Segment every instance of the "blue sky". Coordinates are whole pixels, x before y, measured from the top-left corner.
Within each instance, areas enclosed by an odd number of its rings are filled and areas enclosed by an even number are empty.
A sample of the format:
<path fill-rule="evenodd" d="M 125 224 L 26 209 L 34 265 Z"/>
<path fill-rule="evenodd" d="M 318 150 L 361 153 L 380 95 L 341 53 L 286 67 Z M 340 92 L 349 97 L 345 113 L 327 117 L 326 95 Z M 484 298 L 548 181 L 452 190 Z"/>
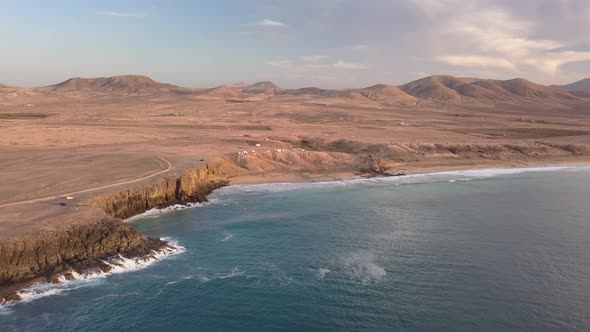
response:
<path fill-rule="evenodd" d="M 124 74 L 145 74 L 157 80 L 186 86 L 203 87 L 241 81 L 271 80 L 284 87 L 316 86 L 337 88 L 366 86 L 377 83 L 399 84 L 431 74 L 501 78 L 524 77 L 542 83 L 564 83 L 590 76 L 590 0 L 356 0 L 228 0 L 206 1 L 160 0 L 110 0 L 92 1 L 56 0 L 0 0 L 0 82 L 13 85 L 36 86 L 51 84 L 73 77 L 94 77 Z"/>

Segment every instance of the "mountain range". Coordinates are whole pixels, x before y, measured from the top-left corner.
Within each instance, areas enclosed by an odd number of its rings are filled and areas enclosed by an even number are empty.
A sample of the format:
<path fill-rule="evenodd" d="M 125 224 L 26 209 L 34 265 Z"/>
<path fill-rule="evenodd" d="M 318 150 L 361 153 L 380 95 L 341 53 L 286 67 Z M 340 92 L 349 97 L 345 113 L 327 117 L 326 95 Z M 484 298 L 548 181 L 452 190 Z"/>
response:
<path fill-rule="evenodd" d="M 438 75 L 426 77 L 398 86 L 381 84 L 359 89 L 323 89 L 315 87 L 308 87 L 296 89 L 283 89 L 268 80 L 249 85 L 245 83 L 226 85 L 208 89 L 193 89 L 155 81 L 146 76 L 132 75 L 124 75 L 103 78 L 72 78 L 60 83 L 44 87 L 34 88 L 17 88 L 0 84 L 0 94 L 9 92 L 13 94 L 23 89 L 34 92 L 51 94 L 60 93 L 85 93 L 131 95 L 187 95 L 204 98 L 217 99 L 246 99 L 253 95 L 279 98 L 285 97 L 330 98 L 344 98 L 377 102 L 386 105 L 414 105 L 421 101 L 449 104 L 493 105 L 500 103 L 534 103 L 538 102 L 564 104 L 590 99 L 590 78 L 565 85 L 544 86 L 521 78 L 505 80 L 470 78 L 462 78 L 445 75 Z"/>

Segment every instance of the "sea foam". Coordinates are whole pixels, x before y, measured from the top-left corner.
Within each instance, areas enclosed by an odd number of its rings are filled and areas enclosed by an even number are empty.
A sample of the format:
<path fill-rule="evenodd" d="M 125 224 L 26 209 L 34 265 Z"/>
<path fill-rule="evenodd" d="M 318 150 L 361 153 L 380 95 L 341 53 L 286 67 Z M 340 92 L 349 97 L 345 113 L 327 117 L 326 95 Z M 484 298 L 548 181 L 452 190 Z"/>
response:
<path fill-rule="evenodd" d="M 240 270 L 239 267 L 235 266 L 229 273 L 217 273 L 212 276 L 207 276 L 203 274 L 201 274 L 197 275 L 198 280 L 202 283 L 206 283 L 213 280 L 218 279 L 225 279 L 237 277 L 244 275 L 245 272 Z"/>
<path fill-rule="evenodd" d="M 376 256 L 373 252 L 363 250 L 361 251 L 353 252 L 343 258 L 343 263 L 346 273 L 353 279 L 359 281 L 364 284 L 369 284 L 373 282 L 382 280 L 387 274 L 385 270 L 376 263 Z"/>
<path fill-rule="evenodd" d="M 585 169 L 589 169 L 590 165 L 582 165 L 553 166 L 533 167 L 515 167 L 493 168 L 471 169 L 462 170 L 412 174 L 399 176 L 367 178 L 361 178 L 341 180 L 312 182 L 290 183 L 277 183 L 247 184 L 233 185 L 221 188 L 214 192 L 211 197 L 218 200 L 228 197 L 234 194 L 260 194 L 284 192 L 306 189 L 311 189 L 324 188 L 328 189 L 335 188 L 343 188 L 361 185 L 391 185 L 448 182 L 468 181 L 487 178 L 531 172 L 544 172 Z"/>
<path fill-rule="evenodd" d="M 225 236 L 221 241 L 221 242 L 225 242 L 233 238 L 233 234 L 228 232 L 227 233 L 226 231 Z"/>
<path fill-rule="evenodd" d="M 188 209 L 204 206 L 210 203 L 188 203 L 184 204 L 177 204 L 163 208 L 154 208 L 142 213 L 126 219 L 123 221 L 128 222 L 133 222 L 142 219 L 150 219 L 157 218 L 163 214 L 169 213 L 174 211 L 178 211 Z"/>
<path fill-rule="evenodd" d="M 318 279 L 323 279 L 327 274 L 331 272 L 331 270 L 326 268 L 319 268 L 317 272 L 317 275 Z"/>
<path fill-rule="evenodd" d="M 158 251 L 153 251 L 152 254 L 146 257 L 132 258 L 126 258 L 120 255 L 114 256 L 102 262 L 111 267 L 110 272 L 105 272 L 98 270 L 82 274 L 71 272 L 73 279 L 67 280 L 65 276 L 58 277 L 59 283 L 39 283 L 26 288 L 17 293 L 21 298 L 21 302 L 30 302 L 48 296 L 64 294 L 83 287 L 88 287 L 100 284 L 110 275 L 132 272 L 146 268 L 161 260 L 171 256 L 185 252 L 185 248 L 172 239 L 163 239 L 168 242 L 169 246 Z"/>

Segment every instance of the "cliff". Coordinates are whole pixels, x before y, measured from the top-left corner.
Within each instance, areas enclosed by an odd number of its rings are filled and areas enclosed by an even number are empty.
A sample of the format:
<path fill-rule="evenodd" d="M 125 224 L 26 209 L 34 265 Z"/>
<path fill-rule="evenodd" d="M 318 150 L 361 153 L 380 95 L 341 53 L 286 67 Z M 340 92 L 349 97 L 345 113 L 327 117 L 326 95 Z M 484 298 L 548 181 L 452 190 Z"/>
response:
<path fill-rule="evenodd" d="M 123 191 L 99 196 L 87 203 L 97 207 L 109 215 L 118 218 L 125 219 L 144 212 L 153 208 L 160 208 L 177 204 L 201 202 L 207 202 L 207 195 L 216 189 L 228 184 L 227 175 L 228 171 L 224 167 L 224 163 L 218 160 L 211 165 L 207 164 L 201 167 L 188 170 L 184 175 L 177 177 L 169 177 L 163 178 L 155 183 L 131 188 Z"/>
<path fill-rule="evenodd" d="M 190 202 L 205 202 L 212 191 L 229 183 L 222 174 L 223 166 L 211 167 L 205 165 L 198 168 L 192 169 L 182 176 L 163 178 L 155 183 L 136 187 L 124 191 L 101 195 L 86 203 L 102 210 L 94 220 L 83 220 L 65 229 L 59 229 L 28 234 L 0 243 L 0 304 L 21 299 L 17 292 L 33 283 L 44 282 L 59 282 L 60 278 L 73 278 L 74 273 L 81 274 L 93 271 L 108 272 L 112 267 L 104 261 L 119 255 L 126 258 L 146 258 L 170 248 L 169 244 L 163 240 L 146 237 L 121 220 L 143 212 L 152 208 Z"/>
<path fill-rule="evenodd" d="M 107 272 L 111 268 L 102 261 L 114 255 L 120 255 L 124 257 L 145 257 L 166 248 L 168 244 L 164 241 L 147 237 L 134 230 L 131 226 L 115 218 L 104 216 L 105 217 L 65 229 L 31 234 L 4 242 L 0 244 L 0 302 L 20 299 L 16 291 L 22 288 L 37 282 L 56 282 L 57 278 L 61 276 L 69 277 L 73 271 L 80 274 L 92 271 L 99 271 Z"/>
<path fill-rule="evenodd" d="M 230 178 L 242 175 L 266 175 L 305 172 L 353 172 L 367 176 L 399 174 L 399 170 L 410 167 L 455 165 L 491 165 L 571 159 L 590 155 L 590 148 L 586 145 L 561 145 L 544 143 L 510 144 L 373 144 L 344 140 L 333 141 L 315 140 L 285 141 L 295 148 L 247 154 L 237 153 L 215 159 L 204 165 L 186 171 L 183 175 L 163 177 L 151 183 L 100 195 L 84 203 L 97 211 L 96 218 L 89 220 L 83 218 L 68 227 L 28 234 L 0 243 L 0 304 L 19 299 L 18 290 L 37 282 L 57 282 L 61 279 L 73 278 L 73 272 L 80 273 L 97 270 L 107 272 L 111 267 L 103 261 L 118 255 L 128 258 L 148 257 L 171 248 L 164 240 L 146 237 L 121 220 L 138 214 L 150 209 L 191 202 L 206 202 L 209 194 L 216 189 L 228 184 Z"/>

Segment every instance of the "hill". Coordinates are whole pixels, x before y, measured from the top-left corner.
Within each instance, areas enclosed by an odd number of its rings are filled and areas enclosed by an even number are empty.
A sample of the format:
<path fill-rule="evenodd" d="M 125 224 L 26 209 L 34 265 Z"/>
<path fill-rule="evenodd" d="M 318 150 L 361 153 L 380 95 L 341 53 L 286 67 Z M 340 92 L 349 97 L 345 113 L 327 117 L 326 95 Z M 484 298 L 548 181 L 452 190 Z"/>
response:
<path fill-rule="evenodd" d="M 248 86 L 244 87 L 241 91 L 244 93 L 252 94 L 263 93 L 274 93 L 278 90 L 280 90 L 280 87 L 273 83 L 269 81 L 261 81 L 263 82 L 258 82 Z"/>
<path fill-rule="evenodd" d="M 157 82 L 146 76 L 132 75 L 123 75 L 114 77 L 98 78 L 72 78 L 60 83 L 40 89 L 61 92 L 71 92 L 80 91 L 104 93 L 131 94 L 143 94 L 166 93 L 185 94 L 190 93 L 189 89 L 184 88 L 169 84 Z"/>
<path fill-rule="evenodd" d="M 282 95 L 303 96 L 308 95 L 308 96 L 331 97 L 350 97 L 354 95 L 354 90 L 341 90 L 327 89 L 323 89 L 316 87 L 303 87 L 305 88 L 293 89 L 289 89 L 278 91 L 277 94 Z"/>
<path fill-rule="evenodd" d="M 462 89 L 462 87 L 468 84 L 468 83 L 460 79 L 450 76 L 444 76 L 441 75 L 437 76 L 432 76 L 423 78 L 403 85 L 398 88 L 413 96 L 421 99 L 432 100 L 451 103 L 461 103 L 462 101 L 461 94 L 457 91 Z"/>
<path fill-rule="evenodd" d="M 590 93 L 590 78 L 586 78 L 569 84 L 563 85 L 552 85 L 551 87 L 557 88 L 570 92 L 579 92 Z"/>
<path fill-rule="evenodd" d="M 380 102 L 384 104 L 393 105 L 415 105 L 418 99 L 415 97 L 410 95 L 399 88 L 395 86 L 388 85 L 382 84 L 378 84 L 373 86 L 365 88 L 360 90 L 360 93 L 365 97 L 372 100 Z"/>
<path fill-rule="evenodd" d="M 422 99 L 454 104 L 473 103 L 486 104 L 490 105 L 500 102 L 520 103 L 532 101 L 534 99 L 541 99 L 545 102 L 566 103 L 578 100 L 579 98 L 563 90 L 534 83 L 520 78 L 508 80 L 497 80 L 466 78 L 465 79 L 448 76 L 441 75 L 427 77 L 399 86 L 402 90 L 415 97 Z"/>
<path fill-rule="evenodd" d="M 576 100 L 577 98 L 568 93 L 555 88 L 542 85 L 520 78 L 502 81 L 500 80 L 491 80 L 489 81 L 497 85 L 509 93 L 519 97 L 537 98 L 559 100 Z M 477 82 L 473 83 L 477 85 Z"/>
<path fill-rule="evenodd" d="M 249 83 L 241 81 L 238 81 L 236 82 L 229 83 L 227 84 L 222 85 L 229 88 L 243 88 L 249 86 Z"/>
<path fill-rule="evenodd" d="M 243 95 L 239 89 L 231 88 L 224 86 L 221 86 L 205 90 L 197 94 L 200 96 L 215 99 L 236 98 L 243 97 Z"/>

